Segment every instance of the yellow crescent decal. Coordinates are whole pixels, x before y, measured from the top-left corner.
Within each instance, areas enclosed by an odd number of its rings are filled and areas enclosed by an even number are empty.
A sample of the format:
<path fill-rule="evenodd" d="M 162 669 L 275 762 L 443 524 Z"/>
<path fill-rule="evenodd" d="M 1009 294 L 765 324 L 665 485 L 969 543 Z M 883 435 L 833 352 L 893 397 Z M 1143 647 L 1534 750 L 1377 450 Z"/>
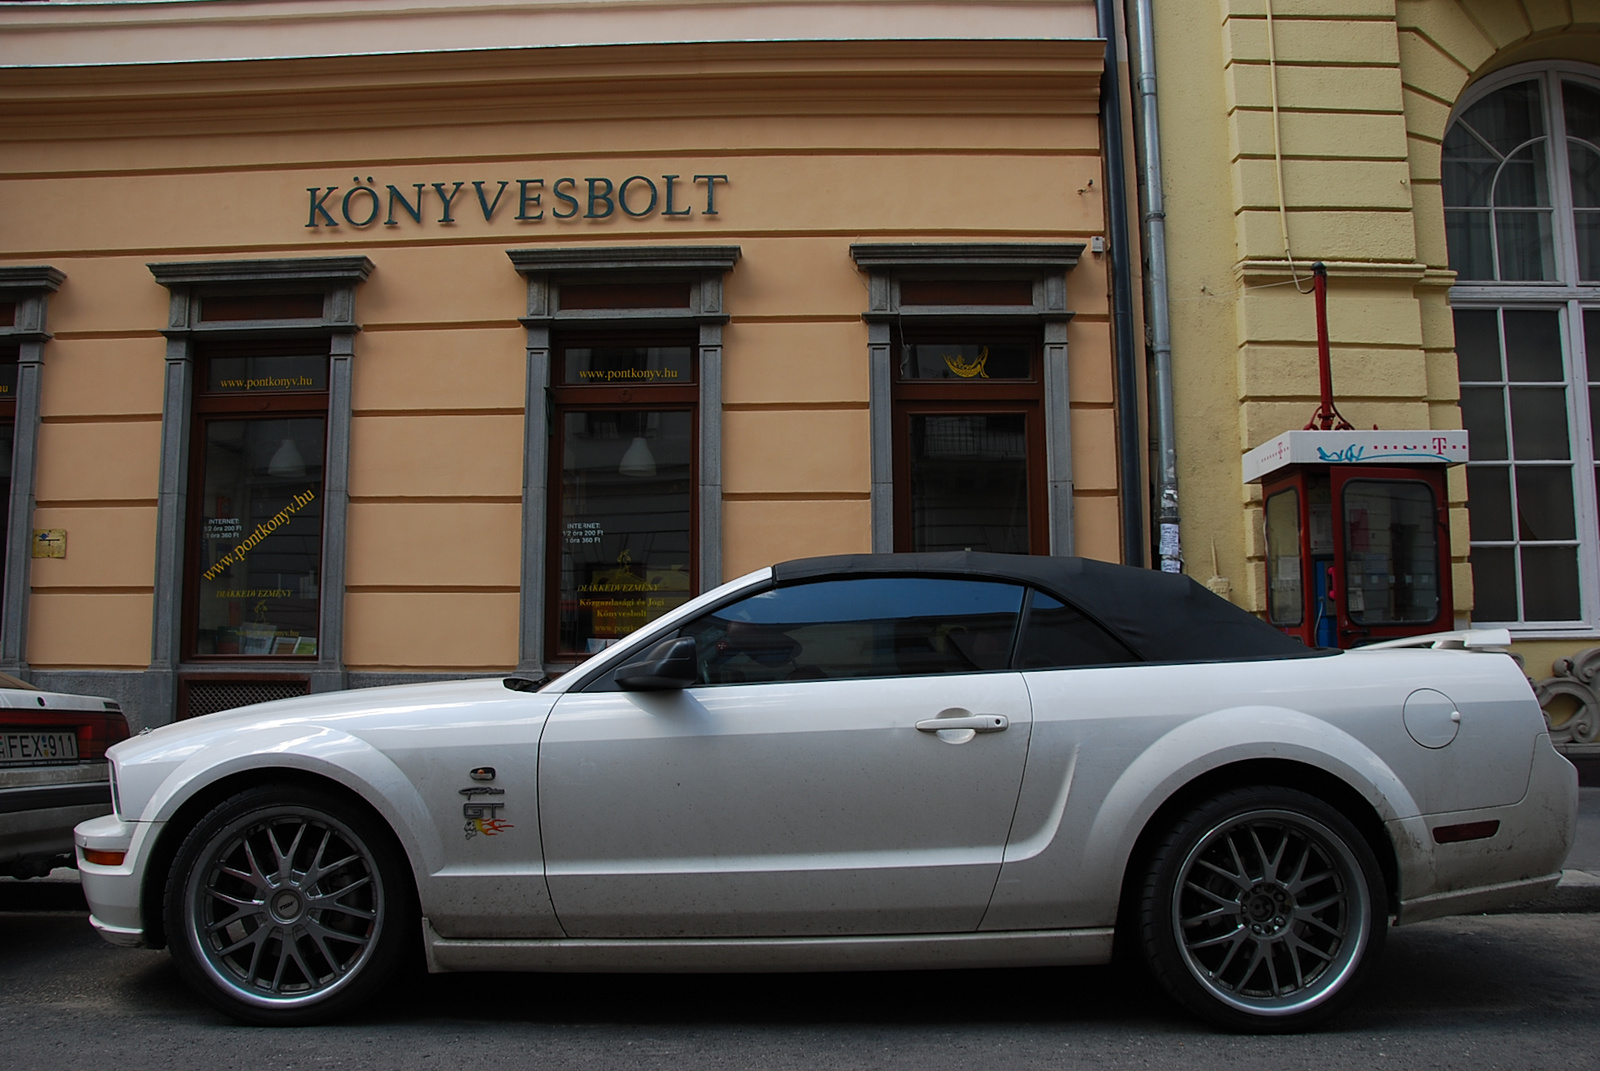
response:
<path fill-rule="evenodd" d="M 972 378 L 977 377 L 988 378 L 985 368 L 988 356 L 988 350 L 985 346 L 971 363 L 965 362 L 958 356 L 945 355 L 943 359 L 948 369 L 955 375 L 961 378 Z"/>

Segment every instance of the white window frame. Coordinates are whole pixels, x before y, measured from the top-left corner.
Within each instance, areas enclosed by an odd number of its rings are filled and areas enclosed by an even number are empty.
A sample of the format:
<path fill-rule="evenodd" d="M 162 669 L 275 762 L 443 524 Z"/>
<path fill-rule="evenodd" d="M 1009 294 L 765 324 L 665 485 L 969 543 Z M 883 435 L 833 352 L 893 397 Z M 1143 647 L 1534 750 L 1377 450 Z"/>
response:
<path fill-rule="evenodd" d="M 1591 431 L 1586 345 L 1583 328 L 1584 309 L 1600 310 L 1600 281 L 1580 283 L 1565 120 L 1554 93 L 1563 79 L 1582 82 L 1600 92 L 1600 68 L 1574 63 L 1542 62 L 1513 66 L 1480 81 L 1456 103 L 1446 130 L 1475 103 L 1508 85 L 1529 80 L 1539 80 L 1547 143 L 1553 217 L 1555 281 L 1520 281 L 1507 283 L 1471 280 L 1457 283 L 1448 291 L 1451 309 L 1559 310 L 1561 325 L 1570 450 L 1573 462 L 1574 510 L 1578 539 L 1579 619 L 1572 621 L 1489 621 L 1473 617 L 1474 625 L 1504 627 L 1525 638 L 1585 638 L 1595 636 L 1600 607 L 1600 504 L 1597 500 L 1594 472 L 1596 463 Z M 1519 613 L 1521 604 L 1519 540 L 1510 543 L 1518 576 Z M 1507 545 L 1502 541 L 1481 541 L 1487 545 Z M 1512 434 L 1508 414 L 1507 437 Z"/>

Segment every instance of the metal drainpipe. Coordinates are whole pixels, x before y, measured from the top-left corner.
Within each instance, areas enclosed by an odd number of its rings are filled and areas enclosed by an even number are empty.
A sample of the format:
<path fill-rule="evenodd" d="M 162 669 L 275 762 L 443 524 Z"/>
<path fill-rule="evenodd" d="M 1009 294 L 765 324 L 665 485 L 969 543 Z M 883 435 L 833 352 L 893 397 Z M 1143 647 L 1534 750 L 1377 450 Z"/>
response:
<path fill-rule="evenodd" d="M 1144 530 L 1144 490 L 1140 460 L 1142 450 L 1139 431 L 1138 385 L 1131 304 L 1133 246 L 1127 224 L 1127 192 L 1116 27 L 1112 0 L 1096 0 L 1099 31 L 1106 42 L 1105 65 L 1102 86 L 1102 113 L 1109 245 L 1113 271 L 1112 302 L 1118 430 L 1119 474 L 1123 559 L 1126 564 L 1142 567 L 1146 561 Z"/>
<path fill-rule="evenodd" d="M 1155 63 L 1150 0 L 1132 0 L 1137 26 L 1135 61 L 1142 154 L 1143 234 L 1146 253 L 1145 279 L 1146 319 L 1150 341 L 1158 459 L 1157 494 L 1158 553 L 1162 572 L 1183 572 L 1179 511 L 1172 370 L 1172 352 L 1165 237 L 1165 217 L 1156 93 Z"/>

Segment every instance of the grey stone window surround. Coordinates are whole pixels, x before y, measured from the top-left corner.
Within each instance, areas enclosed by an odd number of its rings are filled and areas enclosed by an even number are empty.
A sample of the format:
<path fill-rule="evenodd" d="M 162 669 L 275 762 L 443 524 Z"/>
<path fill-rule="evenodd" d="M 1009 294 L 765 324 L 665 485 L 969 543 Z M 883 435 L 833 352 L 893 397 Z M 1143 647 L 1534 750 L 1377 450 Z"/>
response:
<path fill-rule="evenodd" d="M 40 420 L 40 378 L 45 343 L 52 337 L 45 328 L 48 298 L 66 278 L 63 272 L 48 266 L 0 267 L 0 301 L 16 303 L 14 325 L 0 325 L 0 342 L 17 344 L 19 353 L 16 394 L 11 489 L 7 510 L 8 521 L 4 551 L 4 594 L 0 601 L 0 671 L 23 675 L 28 669 L 25 650 L 31 577 L 31 540 L 35 501 L 37 443 Z"/>
<path fill-rule="evenodd" d="M 1066 306 L 1065 276 L 1077 263 L 1085 247 L 1082 243 L 857 243 L 849 248 L 854 261 L 869 277 L 869 308 L 862 317 L 868 326 L 872 552 L 893 552 L 893 336 L 895 327 L 946 324 L 966 326 L 1042 325 L 1044 346 L 1043 375 L 1049 549 L 1051 554 L 1070 555 L 1073 549 L 1072 457 L 1066 323 L 1075 315 Z M 901 280 L 1032 280 L 1032 305 L 904 305 L 899 298 Z"/>
<path fill-rule="evenodd" d="M 723 310 L 723 278 L 741 257 L 739 246 L 663 245 L 641 247 L 529 248 L 506 250 L 514 266 L 528 281 L 528 315 L 520 319 L 527 337 L 520 627 L 518 673 L 536 675 L 570 667 L 545 662 L 547 510 L 550 423 L 551 335 L 564 329 L 670 328 L 699 327 L 698 571 L 702 590 L 722 582 L 722 477 L 720 460 L 722 429 L 722 328 L 729 318 Z M 617 283 L 686 280 L 690 282 L 690 302 L 687 308 L 562 310 L 559 291 L 564 281 Z"/>
<path fill-rule="evenodd" d="M 159 263 L 146 265 L 170 294 L 162 429 L 151 663 L 142 690 L 147 725 L 176 717 L 177 678 L 208 675 L 309 678 L 310 692 L 339 690 L 347 685 L 343 662 L 343 632 L 353 340 L 360 329 L 354 318 L 355 288 L 371 274 L 374 264 L 364 256 Z M 181 650 L 188 483 L 194 385 L 194 346 L 203 341 L 308 337 L 330 337 L 327 440 L 324 485 L 322 591 L 317 662 L 311 665 L 248 661 L 183 664 Z M 200 300 L 212 296 L 320 292 L 325 296 L 321 318 L 201 322 Z"/>

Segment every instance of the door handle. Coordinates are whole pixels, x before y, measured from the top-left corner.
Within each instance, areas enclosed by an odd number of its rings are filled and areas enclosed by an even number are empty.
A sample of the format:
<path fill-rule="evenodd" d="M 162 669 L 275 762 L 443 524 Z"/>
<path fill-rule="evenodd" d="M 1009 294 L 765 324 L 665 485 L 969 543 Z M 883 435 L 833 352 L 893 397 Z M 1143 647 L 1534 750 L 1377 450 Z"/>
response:
<path fill-rule="evenodd" d="M 946 730 L 956 730 L 965 729 L 980 733 L 988 733 L 1004 731 L 1009 725 L 1009 719 L 1003 715 L 995 714 L 982 714 L 957 717 L 943 717 L 923 720 L 916 723 L 915 728 L 921 732 L 935 733 Z"/>

